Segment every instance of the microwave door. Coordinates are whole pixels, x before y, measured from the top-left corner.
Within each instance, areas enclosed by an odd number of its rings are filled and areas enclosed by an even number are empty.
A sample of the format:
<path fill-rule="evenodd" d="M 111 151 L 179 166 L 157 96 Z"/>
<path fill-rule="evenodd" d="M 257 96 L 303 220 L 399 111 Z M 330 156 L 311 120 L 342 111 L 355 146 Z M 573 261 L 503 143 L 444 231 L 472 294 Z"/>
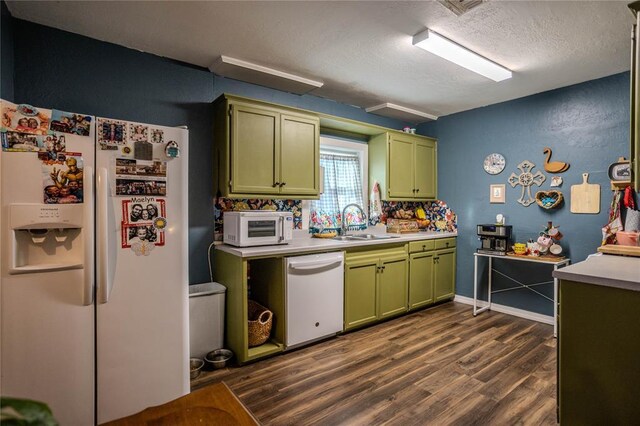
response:
<path fill-rule="evenodd" d="M 278 235 L 278 222 L 279 218 L 267 219 L 256 219 L 246 218 L 246 234 L 244 243 L 247 245 L 261 245 L 276 244 L 279 242 Z"/>

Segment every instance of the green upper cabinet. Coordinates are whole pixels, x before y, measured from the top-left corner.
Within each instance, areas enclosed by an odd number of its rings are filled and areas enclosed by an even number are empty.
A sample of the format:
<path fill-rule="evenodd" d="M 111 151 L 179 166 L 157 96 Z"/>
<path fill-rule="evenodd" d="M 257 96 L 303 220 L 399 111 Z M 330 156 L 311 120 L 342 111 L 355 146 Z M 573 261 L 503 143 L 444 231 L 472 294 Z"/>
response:
<path fill-rule="evenodd" d="M 231 133 L 231 184 L 230 192 L 249 194 L 270 194 L 279 189 L 274 187 L 276 180 L 276 171 L 279 167 L 280 129 L 279 115 L 277 112 L 251 107 L 240 103 L 230 105 L 231 122 L 232 126 Z"/>
<path fill-rule="evenodd" d="M 319 118 L 313 115 L 257 101 L 227 95 L 223 95 L 215 102 L 215 163 L 217 167 L 216 188 L 223 197 L 246 198 L 271 196 L 276 198 L 291 197 L 311 199 L 319 197 L 320 178 L 319 167 Z"/>
<path fill-rule="evenodd" d="M 315 118 L 281 114 L 280 119 L 281 136 L 280 149 L 280 181 L 282 194 L 319 196 L 319 120 Z"/>
<path fill-rule="evenodd" d="M 436 142 L 432 140 L 418 140 L 415 144 L 415 159 L 414 163 L 416 195 L 418 198 L 437 199 L 437 178 L 436 155 Z"/>
<path fill-rule="evenodd" d="M 389 156 L 388 163 L 389 175 L 388 196 L 392 198 L 415 198 L 415 194 L 414 175 L 415 175 L 413 158 L 414 158 L 415 145 L 414 141 L 409 138 L 398 137 L 394 139 L 393 143 L 389 143 L 388 148 Z"/>
<path fill-rule="evenodd" d="M 372 137 L 369 143 L 369 171 L 370 187 L 376 180 L 380 185 L 381 195 L 384 200 L 396 201 L 407 200 L 427 200 L 437 198 L 437 168 L 436 141 L 425 137 L 392 131 Z"/>

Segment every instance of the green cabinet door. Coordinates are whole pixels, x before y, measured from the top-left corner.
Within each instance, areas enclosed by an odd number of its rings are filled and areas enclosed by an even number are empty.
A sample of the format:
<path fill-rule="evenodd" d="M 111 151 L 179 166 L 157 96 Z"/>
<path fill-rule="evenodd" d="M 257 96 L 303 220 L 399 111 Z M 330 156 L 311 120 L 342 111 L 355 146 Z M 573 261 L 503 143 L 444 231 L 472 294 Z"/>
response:
<path fill-rule="evenodd" d="M 280 151 L 281 155 L 280 168 L 280 194 L 300 195 L 305 194 L 313 195 L 319 193 L 319 119 L 310 118 L 281 114 L 281 138 Z"/>
<path fill-rule="evenodd" d="M 640 352 L 640 293 L 631 288 L 624 289 L 566 280 L 561 280 L 559 286 L 560 315 L 558 341 L 558 386 L 559 422 L 563 425 L 638 425 L 640 417 L 640 405 L 638 399 L 640 392 L 640 364 L 637 357 Z"/>
<path fill-rule="evenodd" d="M 410 255 L 410 262 L 409 267 L 410 271 L 409 280 L 409 309 L 414 309 L 429 305 L 434 303 L 433 279 L 434 267 L 434 256 L 433 252 L 424 252 Z"/>
<path fill-rule="evenodd" d="M 376 291 L 376 287 L 378 271 L 378 258 L 374 257 L 345 263 L 344 304 L 344 328 L 345 330 L 359 326 L 377 320 Z"/>
<path fill-rule="evenodd" d="M 401 257 L 385 257 L 381 258 L 380 267 L 380 271 L 378 275 L 379 285 L 379 318 L 381 319 L 407 311 L 408 285 L 408 260 L 406 255 Z"/>
<path fill-rule="evenodd" d="M 455 294 L 455 280 L 456 258 L 456 248 L 436 251 L 434 257 L 435 264 L 434 265 L 434 294 L 436 302 L 447 299 L 453 298 Z"/>
<path fill-rule="evenodd" d="M 393 135 L 388 146 L 389 153 L 388 160 L 388 197 L 393 198 L 411 198 L 415 197 L 414 174 L 414 141 L 409 137 L 405 137 L 402 135 Z"/>
<path fill-rule="evenodd" d="M 416 197 L 422 199 L 435 199 L 437 196 L 437 181 L 436 158 L 436 145 L 435 141 L 425 140 L 417 140 L 415 144 L 415 173 Z"/>
<path fill-rule="evenodd" d="M 276 172 L 279 168 L 279 158 L 280 122 L 278 113 L 270 110 L 253 107 L 239 103 L 231 105 L 231 179 L 231 192 L 242 194 L 271 194 L 277 191 L 276 185 L 277 179 Z"/>

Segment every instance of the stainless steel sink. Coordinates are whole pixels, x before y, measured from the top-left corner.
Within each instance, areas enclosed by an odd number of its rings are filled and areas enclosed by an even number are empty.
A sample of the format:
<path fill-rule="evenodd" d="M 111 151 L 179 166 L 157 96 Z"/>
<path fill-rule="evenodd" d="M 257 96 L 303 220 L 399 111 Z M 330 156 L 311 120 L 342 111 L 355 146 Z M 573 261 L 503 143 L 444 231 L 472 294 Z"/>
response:
<path fill-rule="evenodd" d="M 349 241 L 358 240 L 352 237 L 354 236 L 337 236 L 332 238 L 333 240 L 342 241 Z"/>
<path fill-rule="evenodd" d="M 332 239 L 342 241 L 348 241 L 369 240 L 381 240 L 385 239 L 398 238 L 399 236 L 392 235 L 370 234 L 354 234 L 356 235 L 337 236 Z"/>
<path fill-rule="evenodd" d="M 358 234 L 350 236 L 355 239 L 372 240 L 389 239 L 394 238 L 398 238 L 399 236 L 392 235 L 372 234 Z"/>

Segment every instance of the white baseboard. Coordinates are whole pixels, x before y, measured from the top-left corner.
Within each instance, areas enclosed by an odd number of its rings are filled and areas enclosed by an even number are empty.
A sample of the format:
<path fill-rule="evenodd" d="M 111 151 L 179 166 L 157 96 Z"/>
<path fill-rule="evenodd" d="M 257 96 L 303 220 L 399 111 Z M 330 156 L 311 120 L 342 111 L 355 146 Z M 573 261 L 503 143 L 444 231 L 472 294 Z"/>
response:
<path fill-rule="evenodd" d="M 491 310 L 494 311 L 527 319 L 551 325 L 554 325 L 553 317 L 532 312 L 500 304 L 492 303 L 491 306 Z M 455 295 L 454 300 L 455 302 L 459 302 L 464 304 L 473 305 L 473 298 L 457 295 Z M 487 306 L 487 302 L 478 300 L 477 306 L 481 307 Z"/>

